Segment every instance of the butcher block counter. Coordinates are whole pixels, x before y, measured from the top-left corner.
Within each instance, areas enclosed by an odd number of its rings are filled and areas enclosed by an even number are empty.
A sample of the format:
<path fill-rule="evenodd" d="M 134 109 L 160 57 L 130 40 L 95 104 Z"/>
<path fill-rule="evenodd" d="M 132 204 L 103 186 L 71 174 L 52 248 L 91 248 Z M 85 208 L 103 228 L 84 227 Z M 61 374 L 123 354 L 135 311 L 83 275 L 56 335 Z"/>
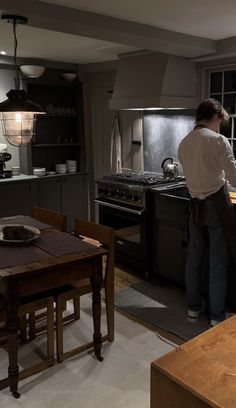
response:
<path fill-rule="evenodd" d="M 233 316 L 215 327 L 210 329 L 155 361 L 151 365 L 151 408 L 205 408 L 209 407 L 220 408 L 236 408 L 236 316 Z"/>
<path fill-rule="evenodd" d="M 236 204 L 236 192 L 230 192 L 231 202 L 232 200 L 233 204 Z"/>

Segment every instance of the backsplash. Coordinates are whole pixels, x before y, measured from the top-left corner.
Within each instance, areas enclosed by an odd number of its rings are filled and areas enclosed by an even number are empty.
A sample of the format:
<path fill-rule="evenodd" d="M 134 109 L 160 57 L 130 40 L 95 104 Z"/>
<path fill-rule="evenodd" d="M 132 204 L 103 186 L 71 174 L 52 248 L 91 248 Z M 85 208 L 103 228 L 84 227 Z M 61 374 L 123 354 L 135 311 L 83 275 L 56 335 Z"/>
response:
<path fill-rule="evenodd" d="M 161 111 L 161 113 L 157 113 L 156 111 L 149 112 L 144 114 L 143 123 L 143 136 L 144 158 L 144 170 L 152 172 L 162 172 L 161 165 L 164 158 L 169 157 L 173 157 L 178 161 L 178 146 L 181 141 L 194 126 L 195 118 L 195 113 L 193 110 L 183 111 L 178 110 L 173 112 L 167 111 Z M 179 171 L 182 175 L 182 169 L 180 165 Z"/>

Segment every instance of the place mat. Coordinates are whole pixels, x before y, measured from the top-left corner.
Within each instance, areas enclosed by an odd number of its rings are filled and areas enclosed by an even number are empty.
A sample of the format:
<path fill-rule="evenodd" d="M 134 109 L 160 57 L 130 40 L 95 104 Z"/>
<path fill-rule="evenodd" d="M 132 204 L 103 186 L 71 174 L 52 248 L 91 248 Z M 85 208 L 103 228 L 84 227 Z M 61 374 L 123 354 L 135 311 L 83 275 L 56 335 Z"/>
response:
<path fill-rule="evenodd" d="M 51 228 L 52 228 L 52 225 L 47 224 L 40 221 L 36 219 L 29 216 L 19 215 L 15 216 L 9 217 L 4 217 L 0 218 L 0 225 L 8 224 L 12 224 L 29 225 L 34 227 L 40 230 L 41 231 Z"/>
<path fill-rule="evenodd" d="M 69 254 L 88 250 L 89 249 L 93 249 L 95 246 L 67 233 L 63 233 L 59 231 L 53 230 L 51 231 L 47 231 L 34 242 L 34 245 L 46 251 L 52 255 L 57 256 L 61 256 Z"/>
<path fill-rule="evenodd" d="M 0 269 L 5 268 L 12 267 L 20 265 L 26 265 L 32 263 L 37 262 L 50 257 L 50 254 L 37 252 L 36 248 L 31 244 L 24 246 L 12 246 L 0 245 Z M 1 270 L 0 273 L 1 276 Z"/>

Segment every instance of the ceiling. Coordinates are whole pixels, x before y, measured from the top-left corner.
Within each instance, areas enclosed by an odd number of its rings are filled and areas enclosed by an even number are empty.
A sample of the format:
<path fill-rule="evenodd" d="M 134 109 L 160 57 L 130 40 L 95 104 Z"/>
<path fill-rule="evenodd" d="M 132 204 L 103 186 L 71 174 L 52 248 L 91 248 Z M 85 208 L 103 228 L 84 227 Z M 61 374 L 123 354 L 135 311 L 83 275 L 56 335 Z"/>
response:
<path fill-rule="evenodd" d="M 0 0 L 0 13 L 9 13 L 22 15 L 29 18 L 28 26 L 17 25 L 18 49 L 18 57 L 33 58 L 81 64 L 114 60 L 118 58 L 119 54 L 146 49 L 182 56 L 193 59 L 209 59 L 224 56 L 236 56 L 236 26 L 235 22 L 236 8 L 236 0 L 194 0 L 145 0 L 71 0 L 65 1 L 58 0 Z M 12 26 L 0 20 L 0 50 L 6 51 L 8 57 L 13 55 L 13 39 Z"/>

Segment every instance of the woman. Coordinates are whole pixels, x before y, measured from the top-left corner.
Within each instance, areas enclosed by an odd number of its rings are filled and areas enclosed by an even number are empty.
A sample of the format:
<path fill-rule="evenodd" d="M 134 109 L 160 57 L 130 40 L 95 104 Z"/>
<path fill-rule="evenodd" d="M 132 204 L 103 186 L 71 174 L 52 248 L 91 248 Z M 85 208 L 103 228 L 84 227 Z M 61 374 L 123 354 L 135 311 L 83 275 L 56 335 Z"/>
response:
<path fill-rule="evenodd" d="M 200 272 L 205 246 L 209 243 L 209 291 L 210 325 L 214 326 L 226 318 L 225 302 L 227 283 L 227 272 L 229 260 L 229 247 L 236 262 L 236 217 L 228 192 L 226 180 L 234 187 L 236 187 L 236 165 L 232 149 L 227 138 L 219 134 L 220 123 L 224 120 L 228 120 L 229 116 L 219 101 L 210 98 L 203 101 L 196 110 L 196 126 L 180 143 L 178 154 L 183 168 L 186 181 L 191 197 L 190 205 L 189 224 L 190 240 L 189 240 L 187 261 L 185 274 L 188 310 L 187 315 L 189 321 L 197 321 L 203 308 L 200 292 Z"/>

